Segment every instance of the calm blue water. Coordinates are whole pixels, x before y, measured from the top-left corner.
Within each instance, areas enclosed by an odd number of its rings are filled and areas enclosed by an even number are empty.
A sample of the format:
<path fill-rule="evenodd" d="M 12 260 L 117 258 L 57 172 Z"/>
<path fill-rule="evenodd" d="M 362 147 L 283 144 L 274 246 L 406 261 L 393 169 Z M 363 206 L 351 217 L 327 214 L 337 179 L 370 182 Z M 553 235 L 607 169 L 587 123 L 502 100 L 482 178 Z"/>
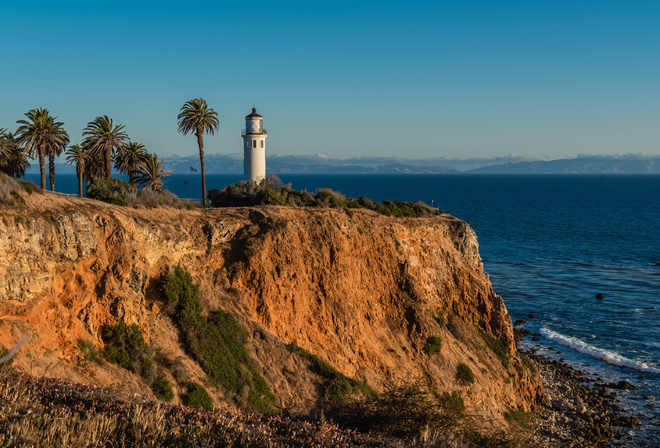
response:
<path fill-rule="evenodd" d="M 639 388 L 627 393 L 620 393 L 626 408 L 645 415 L 641 419 L 647 425 L 630 433 L 642 447 L 660 443 L 660 272 L 660 176 L 314 176 L 280 176 L 295 189 L 314 191 L 320 187 L 328 187 L 353 197 L 364 195 L 375 200 L 423 201 L 467 221 L 478 234 L 481 255 L 496 292 L 503 297 L 513 319 L 527 319 L 526 329 L 541 333 L 540 348 L 559 350 L 563 358 L 574 366 L 602 376 L 606 382 L 626 379 Z M 170 176 L 167 188 L 182 197 L 191 196 L 187 176 Z M 220 189 L 242 180 L 240 176 L 208 175 L 207 187 Z M 57 190 L 76 193 L 75 176 L 61 176 Z M 193 179 L 193 197 L 199 196 L 199 179 Z M 604 300 L 595 299 L 596 293 L 604 293 Z M 647 408 L 648 403 L 657 404 L 655 409 Z"/>

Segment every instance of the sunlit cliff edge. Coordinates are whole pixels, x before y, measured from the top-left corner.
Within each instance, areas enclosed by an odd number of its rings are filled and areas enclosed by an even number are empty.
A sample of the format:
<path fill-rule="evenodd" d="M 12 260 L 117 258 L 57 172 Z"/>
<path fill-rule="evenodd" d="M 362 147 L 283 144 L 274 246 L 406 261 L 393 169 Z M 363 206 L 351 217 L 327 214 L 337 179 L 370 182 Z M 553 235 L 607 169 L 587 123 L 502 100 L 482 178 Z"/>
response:
<path fill-rule="evenodd" d="M 418 218 L 395 218 L 355 209 L 351 216 L 339 209 L 272 207 L 182 210 L 167 208 L 146 209 L 114 206 L 91 200 L 36 194 L 25 195 L 25 204 L 0 205 L 0 342 L 9 347 L 27 335 L 31 337 L 15 358 L 14 366 L 28 373 L 115 388 L 120 393 L 151 393 L 143 378 L 106 361 L 82 370 L 77 363 L 79 339 L 90 341 L 102 351 L 101 326 L 121 321 L 140 324 L 160 366 L 174 385 L 182 374 L 206 386 L 219 409 L 237 410 L 221 387 L 212 387 L 201 368 L 185 352 L 161 290 L 162 278 L 180 264 L 186 268 L 200 287 L 205 312 L 221 309 L 231 312 L 250 335 L 246 345 L 259 370 L 272 389 L 279 407 L 302 415 L 313 409 L 321 395 L 320 380 L 309 368 L 308 362 L 285 349 L 291 341 L 332 365 L 343 374 L 362 380 L 378 391 L 395 382 L 424 381 L 438 394 L 458 391 L 471 415 L 479 416 L 484 428 L 505 426 L 504 412 L 521 407 L 527 410 L 543 400 L 543 390 L 535 370 L 516 352 L 511 321 L 503 301 L 493 290 L 479 256 L 477 238 L 468 224 L 449 215 Z M 508 367 L 487 347 L 480 330 L 506 343 L 510 349 Z M 469 385 L 456 379 L 457 364 L 466 363 L 474 373 L 475 382 Z M 439 336 L 443 343 L 440 353 L 430 355 L 423 351 L 429 336 Z M 452 322 L 451 330 L 441 321 Z"/>

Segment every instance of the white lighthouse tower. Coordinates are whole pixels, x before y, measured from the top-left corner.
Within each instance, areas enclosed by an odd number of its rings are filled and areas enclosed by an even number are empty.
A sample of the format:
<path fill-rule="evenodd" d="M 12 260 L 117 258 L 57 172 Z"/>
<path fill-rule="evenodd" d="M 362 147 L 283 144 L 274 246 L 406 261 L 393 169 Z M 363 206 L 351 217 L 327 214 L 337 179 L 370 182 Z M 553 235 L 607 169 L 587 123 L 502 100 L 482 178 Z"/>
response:
<path fill-rule="evenodd" d="M 246 125 L 244 130 L 242 130 L 242 136 L 244 140 L 244 182 L 258 182 L 265 178 L 266 174 L 265 147 L 265 140 L 267 136 L 267 132 L 263 125 L 263 117 L 256 112 L 256 108 L 252 107 L 252 113 L 246 116 Z"/>

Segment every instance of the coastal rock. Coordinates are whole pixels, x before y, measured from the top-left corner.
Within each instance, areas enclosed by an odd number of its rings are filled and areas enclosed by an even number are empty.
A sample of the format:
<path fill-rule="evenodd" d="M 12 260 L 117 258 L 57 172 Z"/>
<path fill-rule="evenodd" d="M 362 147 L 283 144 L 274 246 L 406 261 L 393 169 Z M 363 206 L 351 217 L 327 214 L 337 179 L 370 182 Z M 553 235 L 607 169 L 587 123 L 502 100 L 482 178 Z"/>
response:
<path fill-rule="evenodd" d="M 604 294 L 602 293 L 597 293 L 595 297 L 597 299 L 604 299 Z"/>
<path fill-rule="evenodd" d="M 635 386 L 630 383 L 631 382 L 624 380 L 622 380 L 617 383 L 610 383 L 608 386 L 609 388 L 621 390 L 631 390 L 636 388 Z"/>

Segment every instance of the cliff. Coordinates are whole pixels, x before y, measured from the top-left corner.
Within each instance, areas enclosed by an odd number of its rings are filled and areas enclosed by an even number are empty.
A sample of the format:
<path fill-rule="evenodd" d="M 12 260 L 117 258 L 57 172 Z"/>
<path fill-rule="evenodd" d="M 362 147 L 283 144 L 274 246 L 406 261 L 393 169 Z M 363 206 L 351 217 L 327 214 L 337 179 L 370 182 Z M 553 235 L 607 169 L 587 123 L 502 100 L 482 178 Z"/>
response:
<path fill-rule="evenodd" d="M 511 408 L 529 408 L 544 399 L 537 372 L 516 352 L 510 318 L 502 299 L 493 290 L 480 260 L 476 235 L 467 224 L 451 216 L 406 219 L 381 216 L 369 211 L 354 210 L 351 217 L 342 210 L 268 207 L 207 210 L 145 209 L 114 206 L 86 199 L 71 199 L 37 193 L 23 196 L 26 202 L 0 206 L 0 342 L 9 347 L 28 334 L 31 338 L 15 358 L 15 366 L 29 373 L 113 387 L 120 393 L 150 393 L 143 378 L 106 361 L 82 368 L 78 340 L 86 340 L 103 350 L 100 327 L 121 321 L 139 324 L 152 348 L 155 358 L 175 387 L 177 403 L 182 379 L 190 379 L 206 385 L 217 407 L 235 410 L 237 405 L 221 387 L 213 387 L 199 365 L 186 353 L 162 291 L 162 278 L 178 265 L 185 266 L 199 286 L 205 314 L 219 309 L 232 313 L 249 334 L 245 345 L 282 408 L 302 414 L 311 411 L 322 394 L 319 377 L 310 368 L 310 362 L 285 348 L 292 342 L 321 358 L 345 375 L 365 381 L 377 391 L 403 381 L 424 381 L 437 395 L 458 390 L 470 414 L 480 416 L 484 427 L 506 425 L 503 414 Z M 474 384 L 458 380 L 456 374 L 459 363 L 467 364 L 475 375 Z M 424 349 L 430 336 L 442 338 L 441 353 L 428 355 Z M 509 353 L 499 357 L 486 342 L 499 340 Z"/>

